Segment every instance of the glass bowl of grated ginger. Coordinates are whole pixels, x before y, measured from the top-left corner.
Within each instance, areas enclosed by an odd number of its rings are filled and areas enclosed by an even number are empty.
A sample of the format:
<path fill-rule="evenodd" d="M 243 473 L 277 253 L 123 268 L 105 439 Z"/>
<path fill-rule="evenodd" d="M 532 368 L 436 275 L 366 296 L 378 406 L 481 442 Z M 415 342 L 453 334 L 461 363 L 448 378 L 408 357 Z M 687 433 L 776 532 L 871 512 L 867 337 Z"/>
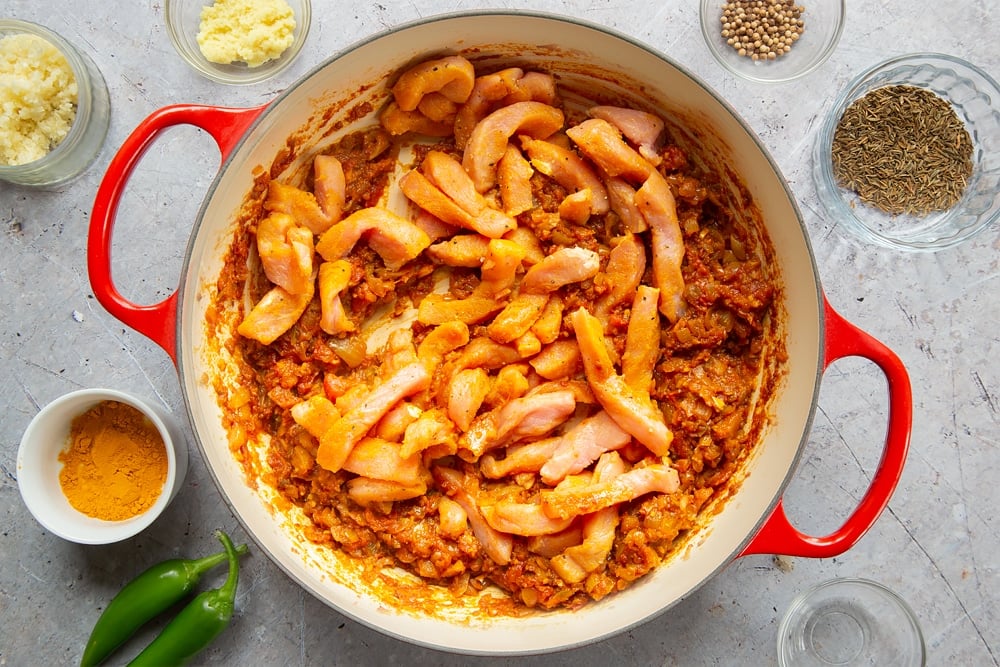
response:
<path fill-rule="evenodd" d="M 167 0 L 164 4 L 164 15 L 169 37 L 175 49 L 185 62 L 201 75 L 218 83 L 234 85 L 259 83 L 271 78 L 287 69 L 299 54 L 307 38 L 311 23 L 311 0 Z"/>
<path fill-rule="evenodd" d="M 56 398 L 37 413 L 23 433 L 17 456 L 17 480 L 22 499 L 30 512 L 43 527 L 66 540 L 82 544 L 109 544 L 121 541 L 140 533 L 155 521 L 179 492 L 187 472 L 188 454 L 186 440 L 178 425 L 166 410 L 134 395 L 111 389 L 95 388 L 74 391 Z"/>
<path fill-rule="evenodd" d="M 1000 85 L 982 69 L 955 56 L 933 53 L 918 53 L 891 58 L 861 73 L 840 93 L 822 125 L 814 145 L 813 178 L 820 201 L 833 221 L 840 222 L 863 240 L 885 247 L 910 251 L 934 251 L 958 245 L 994 225 L 1000 216 Z"/>

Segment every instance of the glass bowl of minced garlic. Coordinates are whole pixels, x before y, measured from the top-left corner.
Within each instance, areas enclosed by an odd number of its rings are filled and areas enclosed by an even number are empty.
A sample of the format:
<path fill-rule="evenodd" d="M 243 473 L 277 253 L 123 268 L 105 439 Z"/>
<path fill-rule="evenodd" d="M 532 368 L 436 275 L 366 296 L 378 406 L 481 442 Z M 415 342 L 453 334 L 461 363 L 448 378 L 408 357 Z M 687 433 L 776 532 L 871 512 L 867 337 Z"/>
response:
<path fill-rule="evenodd" d="M 833 222 L 840 223 L 866 241 L 898 250 L 933 251 L 958 245 L 1000 221 L 1000 84 L 979 67 L 951 55 L 932 53 L 916 53 L 891 58 L 862 72 L 839 94 L 818 133 L 813 152 L 813 175 L 818 197 Z"/>
<path fill-rule="evenodd" d="M 839 42 L 845 22 L 846 0 L 700 0 L 700 19 L 703 36 L 709 51 L 719 64 L 735 75 L 760 83 L 782 83 L 801 77 L 815 70 L 829 58 Z"/>
<path fill-rule="evenodd" d="M 311 5 L 309 0 L 167 0 L 164 5 L 164 14 L 169 37 L 178 54 L 201 75 L 219 83 L 236 85 L 262 82 L 284 71 L 298 56 L 307 38 L 311 22 Z"/>
<path fill-rule="evenodd" d="M 110 122 L 110 103 L 108 90 L 102 74 L 90 56 L 47 27 L 33 22 L 0 18 L 0 110 L 0 180 L 26 186 L 52 186 L 66 182 L 81 174 L 96 159 L 103 145 Z"/>

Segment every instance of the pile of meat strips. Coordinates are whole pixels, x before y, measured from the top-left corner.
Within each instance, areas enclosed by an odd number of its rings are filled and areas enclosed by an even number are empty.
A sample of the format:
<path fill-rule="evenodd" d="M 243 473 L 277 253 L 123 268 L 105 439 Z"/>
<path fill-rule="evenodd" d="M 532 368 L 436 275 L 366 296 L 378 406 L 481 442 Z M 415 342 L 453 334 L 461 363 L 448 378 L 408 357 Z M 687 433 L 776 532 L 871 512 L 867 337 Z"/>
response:
<path fill-rule="evenodd" d="M 251 391 L 237 411 L 229 392 L 221 392 L 233 426 L 269 436 L 269 482 L 313 521 L 309 537 L 379 567 L 399 566 L 458 595 L 475 593 L 492 584 L 507 592 L 509 609 L 576 607 L 627 586 L 662 562 L 698 522 L 699 512 L 713 496 L 720 495 L 756 437 L 754 391 L 761 368 L 762 341 L 776 291 L 748 237 L 713 200 L 711 176 L 699 175 L 653 113 L 618 106 L 596 105 L 570 120 L 551 74 L 514 68 L 478 74 L 469 60 L 454 55 L 421 63 L 401 74 L 377 126 L 351 134 L 317 155 L 302 187 L 271 181 L 262 215 L 230 260 L 247 268 L 231 286 L 220 283 L 220 296 L 240 303 L 251 294 L 236 343 Z M 406 207 L 388 207 L 393 189 L 405 195 Z M 398 171 L 402 146 L 414 157 Z"/>

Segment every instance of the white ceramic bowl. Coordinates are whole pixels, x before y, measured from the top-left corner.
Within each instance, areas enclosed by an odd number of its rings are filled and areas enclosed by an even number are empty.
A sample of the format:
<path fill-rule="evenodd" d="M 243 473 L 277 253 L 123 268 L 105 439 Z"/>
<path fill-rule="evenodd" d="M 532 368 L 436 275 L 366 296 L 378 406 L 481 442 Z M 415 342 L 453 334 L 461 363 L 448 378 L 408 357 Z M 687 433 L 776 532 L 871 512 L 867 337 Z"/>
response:
<path fill-rule="evenodd" d="M 216 82 L 233 85 L 258 83 L 274 76 L 286 69 L 297 57 L 308 35 L 311 23 L 311 0 L 286 0 L 293 11 L 296 23 L 293 44 L 278 57 L 255 67 L 239 62 L 224 64 L 210 62 L 202 53 L 197 40 L 202 8 L 213 4 L 213 0 L 167 0 L 164 4 L 164 14 L 169 37 L 178 54 L 201 75 Z"/>
<path fill-rule="evenodd" d="M 124 540 L 137 534 L 149 526 L 162 513 L 179 491 L 187 471 L 188 453 L 186 441 L 178 425 L 162 408 L 135 396 L 111 389 L 94 388 L 71 392 L 56 399 L 39 411 L 29 424 L 22 437 L 17 457 L 17 478 L 21 495 L 30 512 L 43 527 L 66 540 L 82 544 L 108 544 Z M 147 511 L 129 519 L 118 521 L 106 521 L 83 514 L 71 505 L 62 491 L 59 478 L 61 467 L 58 454 L 66 448 L 73 419 L 105 400 L 117 401 L 136 407 L 152 421 L 163 438 L 167 453 L 167 477 L 156 501 Z"/>
<path fill-rule="evenodd" d="M 722 35 L 721 19 L 723 8 L 730 0 L 700 0 L 700 19 L 703 36 L 711 54 L 726 70 L 749 80 L 764 83 L 781 83 L 796 79 L 815 70 L 829 58 L 838 44 L 845 22 L 846 0 L 813 0 L 796 4 L 806 7 L 801 17 L 804 21 L 804 30 L 799 40 L 795 42 L 789 52 L 773 60 L 753 60 L 749 57 L 740 55 L 726 40 Z"/>
<path fill-rule="evenodd" d="M 53 31 L 41 25 L 21 20 L 0 18 L 0 39 L 13 35 L 27 34 L 42 38 L 54 46 L 64 57 L 72 70 L 77 86 L 76 112 L 68 134 L 53 148 L 41 158 L 24 164 L 16 165 L 0 164 L 0 180 L 27 186 L 52 186 L 66 182 L 79 175 L 94 162 L 103 146 L 109 125 L 111 112 L 109 93 L 103 76 L 90 56 Z"/>

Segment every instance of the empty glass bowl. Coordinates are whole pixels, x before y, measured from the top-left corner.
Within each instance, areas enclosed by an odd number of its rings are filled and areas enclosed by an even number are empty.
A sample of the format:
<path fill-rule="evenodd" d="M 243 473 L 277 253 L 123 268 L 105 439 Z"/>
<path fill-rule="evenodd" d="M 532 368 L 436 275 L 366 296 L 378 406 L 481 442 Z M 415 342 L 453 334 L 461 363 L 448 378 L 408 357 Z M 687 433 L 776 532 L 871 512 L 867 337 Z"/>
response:
<path fill-rule="evenodd" d="M 788 52 L 771 60 L 755 60 L 745 55 L 741 55 L 730 45 L 722 34 L 722 17 L 724 7 L 733 0 L 700 0 L 700 19 L 703 36 L 711 54 L 727 70 L 749 80 L 765 83 L 782 83 L 801 77 L 815 70 L 828 59 L 838 44 L 844 27 L 846 8 L 846 0 L 812 0 L 799 4 L 806 9 L 802 14 L 804 28 L 800 38 L 794 43 Z M 774 1 L 773 5 L 786 4 Z"/>
<path fill-rule="evenodd" d="M 863 72 L 841 92 L 823 123 L 814 146 L 813 174 L 818 196 L 833 221 L 840 222 L 863 239 L 890 248 L 914 251 L 932 251 L 956 245 L 987 229 L 1000 218 L 1000 87 L 994 79 L 977 67 L 954 56 L 931 53 L 919 53 L 892 58 Z M 924 215 L 890 214 L 862 202 L 856 193 L 838 185 L 833 172 L 832 148 L 835 131 L 845 111 L 852 103 L 875 89 L 895 85 L 914 86 L 930 90 L 949 103 L 968 131 L 973 146 L 971 178 L 961 199 L 949 209 Z"/>
<path fill-rule="evenodd" d="M 781 622 L 778 633 L 778 656 L 781 667 L 849 667 L 865 665 L 893 665 L 899 667 L 918 667 L 925 664 L 925 647 L 920 627 L 912 610 L 899 596 L 881 584 L 863 579 L 844 578 L 825 582 L 799 596 L 793 601 Z"/>
<path fill-rule="evenodd" d="M 250 66 L 243 62 L 222 64 L 209 61 L 202 52 L 197 40 L 201 22 L 201 12 L 205 7 L 213 5 L 213 0 L 167 0 L 164 4 L 164 14 L 169 37 L 178 54 L 201 75 L 216 82 L 233 85 L 258 83 L 270 78 L 285 70 L 298 56 L 307 38 L 311 23 L 311 0 L 285 0 L 292 10 L 295 21 L 292 44 L 277 57 L 256 66 Z M 260 36 L 267 31 L 259 28 L 256 35 Z"/>

